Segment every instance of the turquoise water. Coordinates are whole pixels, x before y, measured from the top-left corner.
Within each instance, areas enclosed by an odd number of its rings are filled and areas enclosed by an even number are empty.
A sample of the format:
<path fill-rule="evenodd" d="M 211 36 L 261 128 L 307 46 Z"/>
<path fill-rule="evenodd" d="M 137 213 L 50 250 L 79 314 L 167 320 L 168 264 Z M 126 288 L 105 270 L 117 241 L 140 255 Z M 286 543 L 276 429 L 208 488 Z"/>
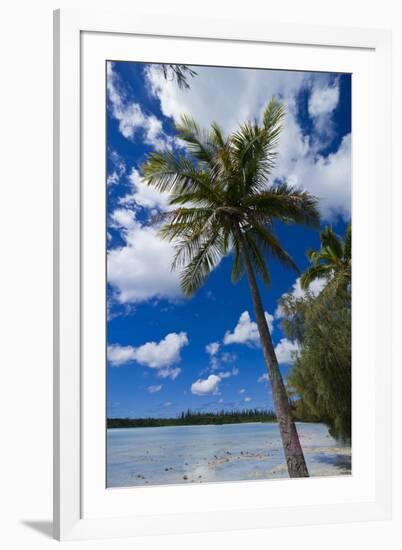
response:
<path fill-rule="evenodd" d="M 255 423 L 214 426 L 178 426 L 154 428 L 133 428 L 107 430 L 107 487 L 115 487 L 232 481 L 288 477 L 277 424 L 266 424 Z M 329 476 L 351 474 L 351 450 L 332 438 L 323 424 L 298 423 L 297 427 L 309 470 L 311 476 Z"/>

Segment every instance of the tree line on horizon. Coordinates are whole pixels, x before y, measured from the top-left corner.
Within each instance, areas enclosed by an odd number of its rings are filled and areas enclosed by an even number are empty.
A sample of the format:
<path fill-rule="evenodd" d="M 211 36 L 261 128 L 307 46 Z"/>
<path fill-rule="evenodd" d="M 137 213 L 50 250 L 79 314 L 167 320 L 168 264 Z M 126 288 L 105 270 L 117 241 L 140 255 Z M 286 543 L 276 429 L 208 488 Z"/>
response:
<path fill-rule="evenodd" d="M 265 410 L 254 408 L 255 409 L 238 410 L 234 409 L 229 411 L 225 410 L 214 412 L 193 411 L 189 409 L 175 417 L 167 418 L 107 418 L 107 428 L 151 427 L 174 426 L 205 425 L 216 424 L 214 425 L 256 422 L 276 422 L 276 417 L 275 412 L 269 409 Z"/>

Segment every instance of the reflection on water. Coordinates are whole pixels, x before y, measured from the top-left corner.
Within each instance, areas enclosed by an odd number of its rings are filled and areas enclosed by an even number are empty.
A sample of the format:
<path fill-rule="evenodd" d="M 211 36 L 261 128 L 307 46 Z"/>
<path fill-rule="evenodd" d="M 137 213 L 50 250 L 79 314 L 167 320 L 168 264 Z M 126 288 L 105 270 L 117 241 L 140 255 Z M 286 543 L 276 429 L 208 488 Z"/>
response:
<path fill-rule="evenodd" d="M 107 487 L 114 487 L 231 481 L 288 477 L 277 424 L 254 423 L 216 426 L 178 426 L 154 428 L 133 428 L 107 430 Z M 351 474 L 351 449 L 339 443 L 330 436 L 326 427 L 321 424 L 298 423 L 297 427 L 311 476 L 328 476 Z"/>

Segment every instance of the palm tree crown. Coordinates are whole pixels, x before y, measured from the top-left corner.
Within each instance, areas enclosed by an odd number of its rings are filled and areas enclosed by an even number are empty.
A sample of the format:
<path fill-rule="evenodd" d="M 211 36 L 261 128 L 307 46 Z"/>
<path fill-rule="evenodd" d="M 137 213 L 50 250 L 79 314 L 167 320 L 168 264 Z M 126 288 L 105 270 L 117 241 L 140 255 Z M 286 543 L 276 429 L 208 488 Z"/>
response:
<path fill-rule="evenodd" d="M 297 270 L 295 263 L 276 238 L 273 228 L 274 220 L 311 226 L 319 226 L 319 216 L 316 199 L 307 192 L 283 183 L 277 184 L 269 182 L 276 158 L 276 151 L 284 115 L 284 107 L 273 98 L 265 108 L 261 126 L 254 122 L 246 122 L 236 131 L 225 137 L 220 127 L 214 122 L 208 131 L 201 129 L 191 117 L 183 116 L 176 126 L 179 138 L 185 145 L 188 154 L 175 155 L 170 151 L 152 153 L 142 168 L 145 181 L 160 191 L 170 193 L 172 210 L 165 214 L 165 222 L 160 231 L 162 237 L 174 243 L 176 251 L 173 268 L 181 268 L 181 284 L 184 294 L 190 295 L 200 288 L 210 273 L 225 255 L 233 250 L 234 258 L 232 274 L 233 281 L 240 279 L 245 270 L 243 250 L 246 249 L 250 260 L 264 282 L 270 283 L 270 274 L 264 258 L 267 252 L 292 269 Z"/>
<path fill-rule="evenodd" d="M 344 240 L 335 233 L 330 227 L 326 226 L 320 235 L 321 247 L 318 251 L 312 250 L 308 251 L 308 257 L 311 263 L 310 267 L 302 274 L 300 281 L 303 289 L 307 289 L 314 280 L 321 278 L 326 278 L 329 282 L 328 288 L 331 288 L 335 290 L 348 289 L 351 281 L 351 224 L 349 224 L 346 229 Z"/>

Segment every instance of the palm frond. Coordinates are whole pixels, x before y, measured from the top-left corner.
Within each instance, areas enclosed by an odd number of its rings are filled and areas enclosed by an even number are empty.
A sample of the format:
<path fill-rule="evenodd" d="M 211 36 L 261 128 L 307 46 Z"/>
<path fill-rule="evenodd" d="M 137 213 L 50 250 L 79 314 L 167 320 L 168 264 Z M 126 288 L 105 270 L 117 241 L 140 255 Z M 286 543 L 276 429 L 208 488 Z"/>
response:
<path fill-rule="evenodd" d="M 241 279 L 245 272 L 245 266 L 240 248 L 238 242 L 236 241 L 233 248 L 234 256 L 231 277 L 233 283 L 237 282 Z"/>
<path fill-rule="evenodd" d="M 271 283 L 271 279 L 269 271 L 266 263 L 264 259 L 262 251 L 255 239 L 255 235 L 252 234 L 252 232 L 246 232 L 244 235 L 250 259 L 261 278 L 265 284 L 270 285 Z"/>
<path fill-rule="evenodd" d="M 201 208 L 181 208 L 168 212 L 164 216 L 165 223 L 162 226 L 159 231 L 160 236 L 166 240 L 173 241 L 178 238 L 185 238 L 190 232 L 198 233 L 201 228 L 208 222 L 215 213 L 214 209 L 208 208 Z"/>
<path fill-rule="evenodd" d="M 332 265 L 322 264 L 317 265 L 312 265 L 301 275 L 300 279 L 300 283 L 303 290 L 307 290 L 312 282 L 318 279 L 323 278 L 328 278 L 332 274 L 333 270 Z"/>
<path fill-rule="evenodd" d="M 186 89 L 190 88 L 188 81 L 189 76 L 192 78 L 198 75 L 196 72 L 188 66 L 183 64 L 157 64 L 156 66 L 160 68 L 166 80 L 170 80 L 175 79 L 180 89 Z"/>
<path fill-rule="evenodd" d="M 252 228 L 251 233 L 259 246 L 264 248 L 274 257 L 282 263 L 285 267 L 289 268 L 298 273 L 299 273 L 299 268 L 289 254 L 284 249 L 274 234 L 265 227 L 256 222 L 252 222 Z"/>
<path fill-rule="evenodd" d="M 308 192 L 293 187 L 285 183 L 280 185 L 271 186 L 268 190 L 247 196 L 243 202 L 244 206 L 258 212 L 260 217 L 264 215 L 269 219 L 275 218 L 287 223 L 293 223 L 300 224 L 315 228 L 320 226 L 320 216 L 318 208 L 318 200 Z"/>
<path fill-rule="evenodd" d="M 344 246 L 344 252 L 343 254 L 345 259 L 350 260 L 351 260 L 352 246 L 351 224 L 348 224 L 345 235 Z"/>
<path fill-rule="evenodd" d="M 343 247 L 341 238 L 327 225 L 322 232 L 320 236 L 322 248 L 327 249 L 329 255 L 340 260 L 343 256 Z"/>
<path fill-rule="evenodd" d="M 212 201 L 221 201 L 219 191 L 215 186 L 211 185 L 209 174 L 204 171 L 197 168 L 191 160 L 183 155 L 175 155 L 168 151 L 164 151 L 151 154 L 141 168 L 144 180 L 149 185 L 155 187 L 158 191 L 171 193 L 174 197 L 185 193 L 202 192 Z"/>
<path fill-rule="evenodd" d="M 222 237 L 220 235 L 219 228 L 210 235 L 208 239 L 203 242 L 199 246 L 198 251 L 190 262 L 185 266 L 180 275 L 180 280 L 182 291 L 186 296 L 190 296 L 201 287 L 209 275 L 220 261 L 222 257 L 223 247 Z"/>
<path fill-rule="evenodd" d="M 202 130 L 193 118 L 187 115 L 182 115 L 180 121 L 175 124 L 176 129 L 178 133 L 178 137 L 185 142 L 187 148 L 194 158 L 201 162 L 205 162 L 207 163 L 212 161 L 216 149 L 210 139 L 209 133 L 204 130 Z"/>

